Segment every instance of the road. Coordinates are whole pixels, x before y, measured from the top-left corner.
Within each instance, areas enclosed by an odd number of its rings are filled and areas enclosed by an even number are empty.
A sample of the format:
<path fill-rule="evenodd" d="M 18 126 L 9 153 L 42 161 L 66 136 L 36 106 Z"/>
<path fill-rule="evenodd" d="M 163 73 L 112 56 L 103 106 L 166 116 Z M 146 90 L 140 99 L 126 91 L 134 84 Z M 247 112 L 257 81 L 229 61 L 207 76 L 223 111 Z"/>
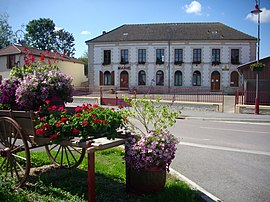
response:
<path fill-rule="evenodd" d="M 222 121 L 224 122 L 212 121 L 194 120 L 178 120 L 176 126 L 170 130 L 181 140 L 176 156 L 171 167 L 217 197 L 226 202 L 270 202 L 270 123 L 254 123 L 236 122 Z"/>

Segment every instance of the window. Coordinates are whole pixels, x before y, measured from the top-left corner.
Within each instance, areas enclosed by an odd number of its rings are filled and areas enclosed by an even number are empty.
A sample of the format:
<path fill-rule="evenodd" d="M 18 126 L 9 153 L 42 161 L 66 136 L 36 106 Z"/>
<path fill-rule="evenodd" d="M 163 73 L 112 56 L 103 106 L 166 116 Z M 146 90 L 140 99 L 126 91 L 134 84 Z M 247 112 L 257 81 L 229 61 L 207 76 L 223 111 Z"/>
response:
<path fill-rule="evenodd" d="M 174 64 L 177 65 L 181 65 L 183 62 L 183 49 L 175 49 L 175 59 Z"/>
<path fill-rule="evenodd" d="M 164 49 L 156 49 L 156 64 L 164 64 Z"/>
<path fill-rule="evenodd" d="M 128 58 L 128 49 L 122 49 L 121 52 L 121 59 L 120 64 L 128 64 L 129 63 Z"/>
<path fill-rule="evenodd" d="M 7 69 L 12 69 L 15 65 L 16 67 L 16 61 L 15 63 L 16 56 L 14 55 L 11 55 L 7 56 Z"/>
<path fill-rule="evenodd" d="M 138 64 L 145 64 L 146 62 L 146 49 L 138 49 Z"/>
<path fill-rule="evenodd" d="M 193 86 L 201 86 L 201 73 L 199 71 L 195 71 L 193 74 Z"/>
<path fill-rule="evenodd" d="M 231 49 L 231 64 L 240 64 L 239 57 L 239 49 Z"/>
<path fill-rule="evenodd" d="M 175 74 L 174 81 L 174 85 L 177 86 L 182 86 L 182 72 L 180 71 L 176 71 Z"/>
<path fill-rule="evenodd" d="M 237 71 L 233 71 L 231 74 L 230 85 L 232 87 L 238 87 L 239 85 L 239 75 Z"/>
<path fill-rule="evenodd" d="M 112 80 L 111 73 L 108 71 L 107 70 L 104 74 L 104 85 L 112 85 Z"/>
<path fill-rule="evenodd" d="M 104 50 L 104 58 L 103 65 L 107 65 L 111 64 L 111 50 Z"/>
<path fill-rule="evenodd" d="M 212 49 L 212 65 L 219 65 L 220 63 L 220 49 Z"/>
<path fill-rule="evenodd" d="M 141 70 L 140 72 L 139 70 L 138 77 L 138 85 L 146 85 L 146 75 L 145 71 Z"/>
<path fill-rule="evenodd" d="M 201 49 L 193 49 L 193 64 L 200 64 L 201 62 Z"/>
<path fill-rule="evenodd" d="M 163 71 L 159 70 L 158 72 L 157 70 L 156 77 L 156 85 L 161 86 L 165 85 L 164 84 L 164 75 Z"/>

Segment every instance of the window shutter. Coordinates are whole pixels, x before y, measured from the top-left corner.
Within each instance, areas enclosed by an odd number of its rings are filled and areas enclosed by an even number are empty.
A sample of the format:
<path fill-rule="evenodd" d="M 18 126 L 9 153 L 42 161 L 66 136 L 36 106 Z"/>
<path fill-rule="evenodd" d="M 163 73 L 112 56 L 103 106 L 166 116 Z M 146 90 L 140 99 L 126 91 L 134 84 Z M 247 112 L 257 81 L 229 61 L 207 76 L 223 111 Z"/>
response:
<path fill-rule="evenodd" d="M 100 85 L 104 85 L 103 78 L 103 73 L 104 72 L 100 71 Z"/>
<path fill-rule="evenodd" d="M 114 71 L 112 71 L 111 74 L 111 79 L 112 83 L 110 84 L 114 85 Z"/>

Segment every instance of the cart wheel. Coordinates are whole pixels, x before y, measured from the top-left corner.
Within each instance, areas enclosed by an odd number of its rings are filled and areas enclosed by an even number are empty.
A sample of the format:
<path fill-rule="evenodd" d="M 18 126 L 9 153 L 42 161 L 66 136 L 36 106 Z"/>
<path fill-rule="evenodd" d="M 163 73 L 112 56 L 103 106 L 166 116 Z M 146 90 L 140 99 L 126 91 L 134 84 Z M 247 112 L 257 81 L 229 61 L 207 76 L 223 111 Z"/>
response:
<path fill-rule="evenodd" d="M 6 177 L 10 177 L 15 178 L 16 183 L 15 186 L 18 187 L 22 186 L 28 178 L 30 169 L 30 154 L 28 145 L 25 134 L 23 133 L 22 129 L 18 123 L 13 119 L 9 117 L 0 117 L 0 172 L 4 174 Z"/>
<path fill-rule="evenodd" d="M 85 155 L 86 149 L 84 148 L 72 146 L 63 145 L 59 144 L 54 144 L 50 145 L 45 145 L 46 152 L 53 163 L 59 166 L 67 168 L 75 168 L 80 165 Z"/>

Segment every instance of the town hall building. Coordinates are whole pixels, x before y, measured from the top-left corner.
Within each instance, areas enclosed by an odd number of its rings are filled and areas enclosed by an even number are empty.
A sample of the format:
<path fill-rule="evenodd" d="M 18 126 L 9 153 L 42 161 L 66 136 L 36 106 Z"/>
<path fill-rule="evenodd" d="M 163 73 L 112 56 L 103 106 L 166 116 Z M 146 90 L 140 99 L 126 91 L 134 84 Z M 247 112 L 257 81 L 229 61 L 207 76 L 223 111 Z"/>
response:
<path fill-rule="evenodd" d="M 239 65 L 247 63 L 256 59 L 256 38 L 225 25 L 221 23 L 160 23 L 158 24 L 132 24 L 124 25 L 85 42 L 88 46 L 88 51 L 89 65 L 88 63 L 89 86 L 112 86 L 124 89 L 129 88 L 149 87 L 150 86 L 172 88 L 194 88 L 214 90 L 223 90 L 228 93 L 232 92 L 241 87 L 241 79 L 237 68 Z"/>

